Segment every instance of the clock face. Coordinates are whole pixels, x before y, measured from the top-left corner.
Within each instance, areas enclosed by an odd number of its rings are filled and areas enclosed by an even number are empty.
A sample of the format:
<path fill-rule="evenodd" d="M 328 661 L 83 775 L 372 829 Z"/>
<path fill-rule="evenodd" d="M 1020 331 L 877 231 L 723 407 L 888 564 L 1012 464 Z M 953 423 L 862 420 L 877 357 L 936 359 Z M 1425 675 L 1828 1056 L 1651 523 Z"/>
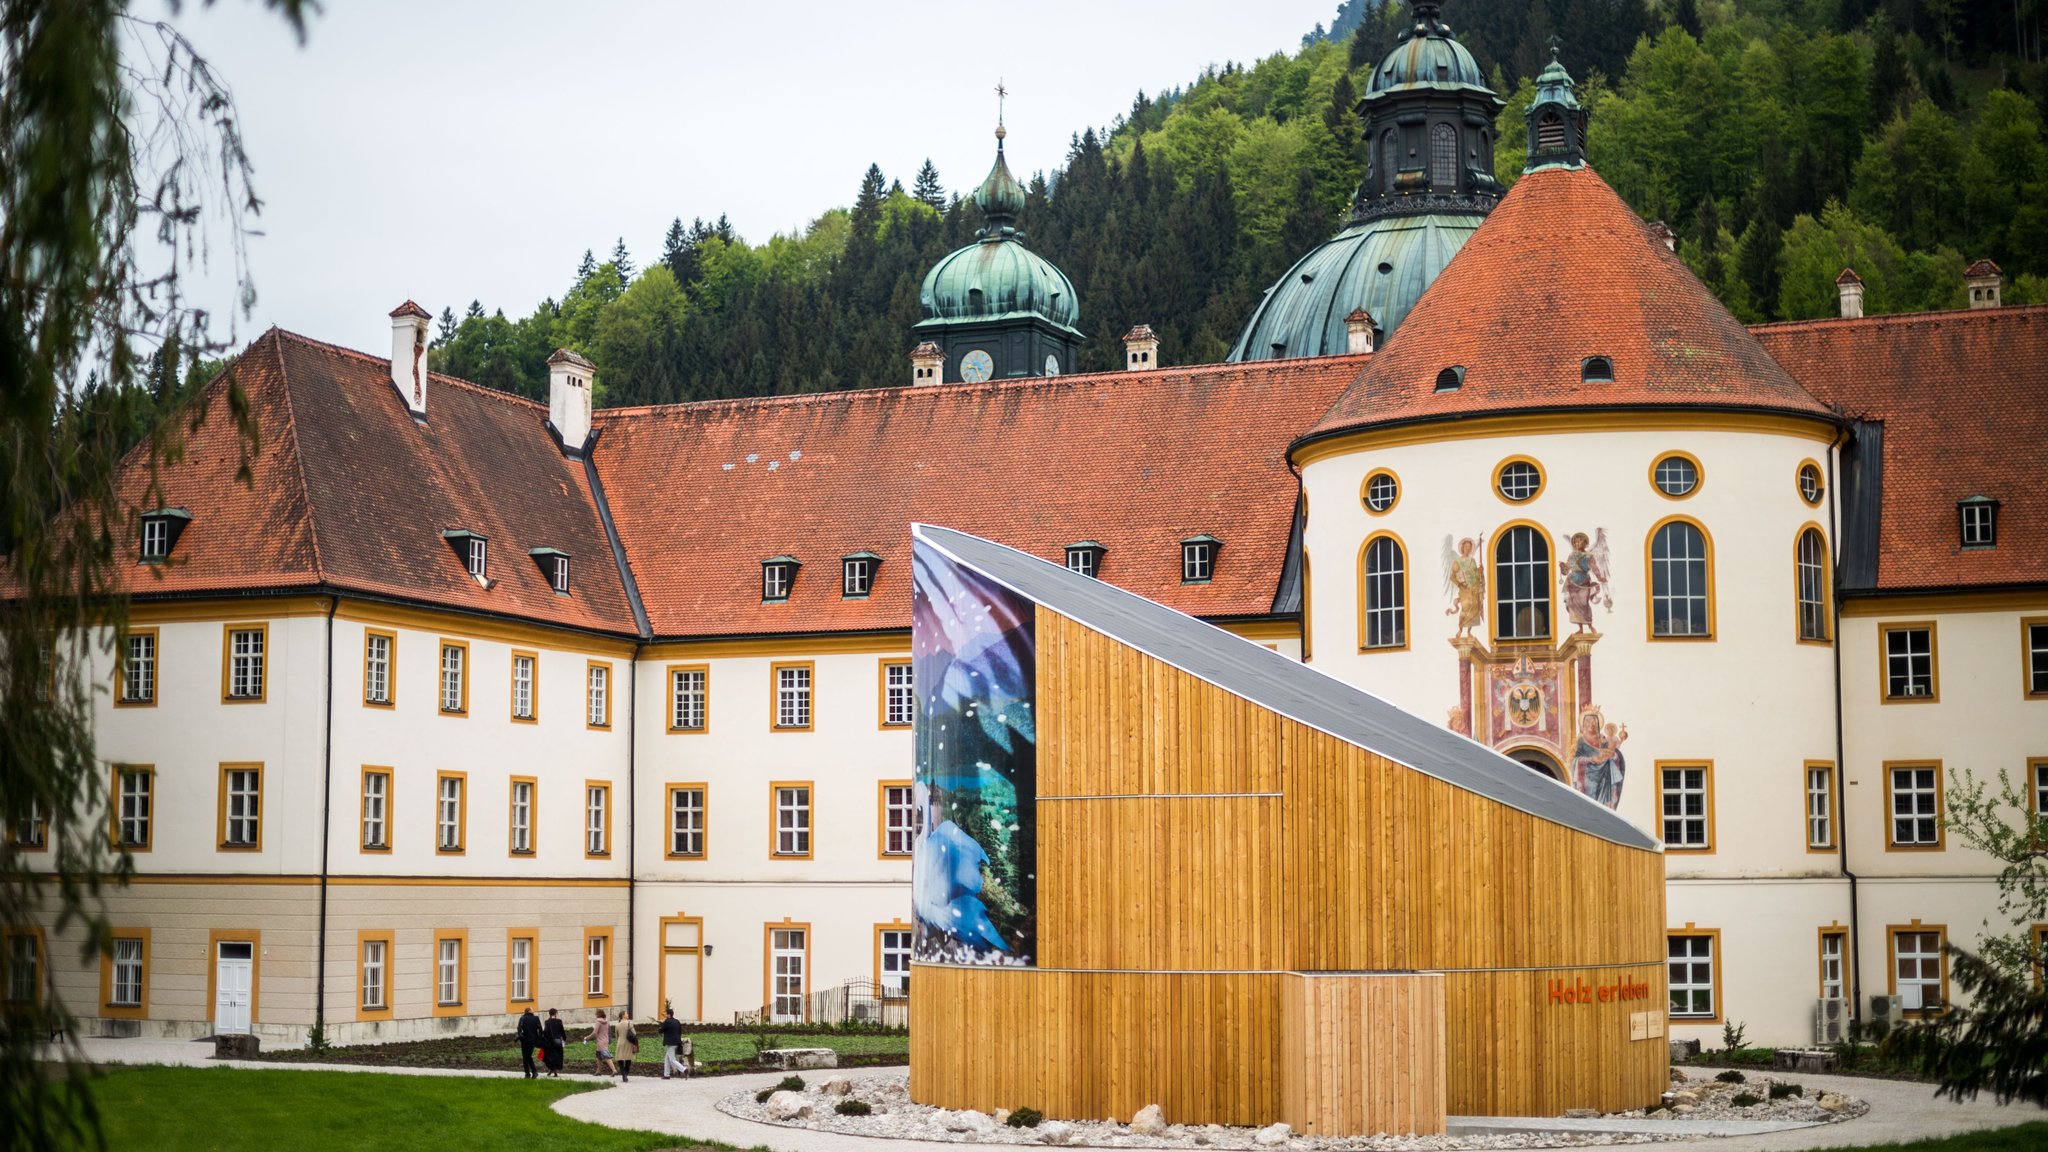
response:
<path fill-rule="evenodd" d="M 994 366 L 991 355 L 984 350 L 976 349 L 967 353 L 962 359 L 960 365 L 961 378 L 966 382 L 973 383 L 985 382 L 992 377 Z"/>
<path fill-rule="evenodd" d="M 1044 363 L 1044 375 L 1048 377 L 1060 375 L 1060 364 L 1057 354 L 1047 354 Z"/>

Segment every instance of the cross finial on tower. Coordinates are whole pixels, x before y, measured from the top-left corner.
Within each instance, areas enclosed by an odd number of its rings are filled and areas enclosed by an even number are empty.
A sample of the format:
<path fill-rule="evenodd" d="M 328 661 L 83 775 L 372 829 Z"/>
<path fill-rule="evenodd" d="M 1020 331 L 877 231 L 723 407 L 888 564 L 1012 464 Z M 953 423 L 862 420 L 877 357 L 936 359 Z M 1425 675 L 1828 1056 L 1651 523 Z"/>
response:
<path fill-rule="evenodd" d="M 1559 48 L 1562 42 L 1561 38 L 1554 33 L 1547 38 L 1547 43 L 1550 49 L 1553 61 L 1557 60 L 1559 56 Z"/>
<path fill-rule="evenodd" d="M 1004 125 L 1004 103 L 1007 93 L 1007 87 L 1000 77 L 995 90 L 999 100 L 999 110 L 998 125 L 996 136 L 1000 152 L 1002 146 L 1002 142 L 1006 136 L 1006 129 Z"/>

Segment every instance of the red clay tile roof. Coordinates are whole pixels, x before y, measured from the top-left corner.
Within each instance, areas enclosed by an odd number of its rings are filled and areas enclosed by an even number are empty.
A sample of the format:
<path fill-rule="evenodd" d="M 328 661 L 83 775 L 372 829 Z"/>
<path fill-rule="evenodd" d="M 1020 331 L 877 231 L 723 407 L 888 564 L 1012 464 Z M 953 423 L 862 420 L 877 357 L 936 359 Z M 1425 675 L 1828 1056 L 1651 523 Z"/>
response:
<path fill-rule="evenodd" d="M 1966 277 L 1973 278 L 2002 275 L 2002 270 L 1995 262 L 1987 258 L 1980 258 L 1968 266 L 1965 271 Z"/>
<path fill-rule="evenodd" d="M 1433 283 L 1361 375 L 1305 439 L 1378 425 L 1503 412 L 1597 407 L 1734 407 L 1827 416 L 1825 408 L 1796 383 L 1591 169 L 1539 169 L 1519 180 Z M 1595 355 L 1612 360 L 1613 382 L 1581 383 L 1582 363 Z M 1440 371 L 1462 366 L 1464 383 L 1454 391 L 1435 391 Z"/>
<path fill-rule="evenodd" d="M 431 319 L 431 314 L 411 299 L 407 299 L 389 314 L 392 318 L 405 317 L 414 317 Z"/>
<path fill-rule="evenodd" d="M 1213 619 L 1270 614 L 1284 564 L 1298 488 L 1283 458 L 1287 441 L 1322 412 L 1368 359 L 1348 356 L 1097 374 L 994 384 L 912 387 L 601 412 L 595 459 L 656 636 L 670 637 L 848 631 L 907 628 L 910 611 L 908 524 L 916 519 L 976 533 L 1057 561 L 1068 544 L 1089 538 L 1104 543 L 1101 577 L 1179 610 Z M 1211 584 L 1182 585 L 1179 541 L 1205 532 L 1223 541 Z M 841 557 L 864 549 L 882 556 L 869 600 L 841 596 Z M 782 553 L 803 563 L 787 603 L 762 604 L 760 563 Z"/>
<path fill-rule="evenodd" d="M 161 497 L 146 500 L 147 468 L 141 453 L 131 455 L 122 491 L 133 502 L 189 509 L 193 516 L 165 565 L 134 565 L 127 587 L 137 596 L 323 587 L 588 630 L 632 634 L 632 614 L 581 464 L 564 459 L 543 426 L 545 406 L 439 375 L 430 377 L 428 423 L 416 424 L 390 382 L 388 361 L 272 329 L 248 348 L 231 369 L 247 395 L 259 429 L 249 486 L 233 479 L 242 444 L 225 411 L 226 376 L 209 387 L 210 416 L 188 441 L 185 459 L 160 471 Z M 489 539 L 489 589 L 470 578 L 442 531 L 465 528 Z M 556 548 L 572 557 L 571 595 L 554 595 L 529 549 Z"/>
<path fill-rule="evenodd" d="M 1837 285 L 1852 284 L 1860 285 L 1864 283 L 1858 274 L 1850 267 L 1845 267 L 1835 280 Z"/>
<path fill-rule="evenodd" d="M 1887 590 L 2048 583 L 2048 305 L 1783 323 L 1750 329 L 1765 348 L 1813 393 L 1853 419 L 1884 421 L 1878 587 Z M 1973 495 L 1999 500 L 1996 548 L 1967 551 L 1960 549 L 1957 503 Z"/>

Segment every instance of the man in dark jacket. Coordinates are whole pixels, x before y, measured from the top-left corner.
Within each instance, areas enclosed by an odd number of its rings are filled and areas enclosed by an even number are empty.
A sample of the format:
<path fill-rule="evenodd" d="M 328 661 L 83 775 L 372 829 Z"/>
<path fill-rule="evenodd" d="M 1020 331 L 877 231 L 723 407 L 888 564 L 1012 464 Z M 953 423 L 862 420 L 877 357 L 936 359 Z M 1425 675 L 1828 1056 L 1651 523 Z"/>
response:
<path fill-rule="evenodd" d="M 541 1021 L 529 1005 L 523 1012 L 518 1022 L 516 1032 L 521 1050 L 525 1078 L 537 1078 L 538 1074 L 534 1059 L 534 1052 L 544 1041 Z"/>
<path fill-rule="evenodd" d="M 682 1040 L 682 1025 L 671 1008 L 667 1010 L 660 1027 L 661 1039 L 664 1051 L 662 1079 L 670 1079 L 672 1070 L 678 1077 L 687 1077 L 688 1070 L 679 1057 Z"/>

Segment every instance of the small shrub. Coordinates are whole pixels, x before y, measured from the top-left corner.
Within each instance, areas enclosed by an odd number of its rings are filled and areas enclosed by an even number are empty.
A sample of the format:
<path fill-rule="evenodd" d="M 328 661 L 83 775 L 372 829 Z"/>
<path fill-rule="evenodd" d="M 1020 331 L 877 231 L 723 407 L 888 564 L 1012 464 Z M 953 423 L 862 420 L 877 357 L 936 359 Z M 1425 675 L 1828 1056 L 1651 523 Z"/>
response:
<path fill-rule="evenodd" d="M 786 1077 L 777 1084 L 776 1089 L 797 1092 L 803 1091 L 806 1086 L 805 1081 L 798 1075 L 793 1074 Z"/>
<path fill-rule="evenodd" d="M 1734 1021 L 1724 1022 L 1723 1037 L 1723 1048 L 1729 1052 L 1736 1052 L 1746 1047 L 1746 1024 Z"/>
<path fill-rule="evenodd" d="M 1763 1098 L 1748 1092 L 1743 1092 L 1735 1095 L 1731 1102 L 1733 1106 L 1738 1108 L 1752 1106 L 1763 1102 Z"/>
<path fill-rule="evenodd" d="M 1773 1082 L 1768 1089 L 1768 1095 L 1770 1099 L 1775 1100 L 1791 1097 L 1803 1097 L 1803 1089 L 1801 1085 L 1783 1082 Z"/>
<path fill-rule="evenodd" d="M 869 1104 L 860 1100 L 848 1098 L 839 1101 L 835 1106 L 835 1112 L 841 1115 L 854 1116 L 865 1116 L 870 1114 L 872 1110 Z"/>
<path fill-rule="evenodd" d="M 768 1100 L 778 1089 L 774 1087 L 770 1087 L 762 1090 L 756 1093 L 755 1097 L 756 1103 L 765 1104 Z"/>
<path fill-rule="evenodd" d="M 1717 1074 L 1715 1079 L 1721 1083 L 1740 1084 L 1746 1082 L 1746 1075 L 1738 1069 L 1728 1069 Z"/>
<path fill-rule="evenodd" d="M 1007 1125 L 1014 1128 L 1036 1128 L 1044 1118 L 1039 1110 L 1027 1107 L 1017 1109 L 1010 1114 L 1006 1121 Z"/>

